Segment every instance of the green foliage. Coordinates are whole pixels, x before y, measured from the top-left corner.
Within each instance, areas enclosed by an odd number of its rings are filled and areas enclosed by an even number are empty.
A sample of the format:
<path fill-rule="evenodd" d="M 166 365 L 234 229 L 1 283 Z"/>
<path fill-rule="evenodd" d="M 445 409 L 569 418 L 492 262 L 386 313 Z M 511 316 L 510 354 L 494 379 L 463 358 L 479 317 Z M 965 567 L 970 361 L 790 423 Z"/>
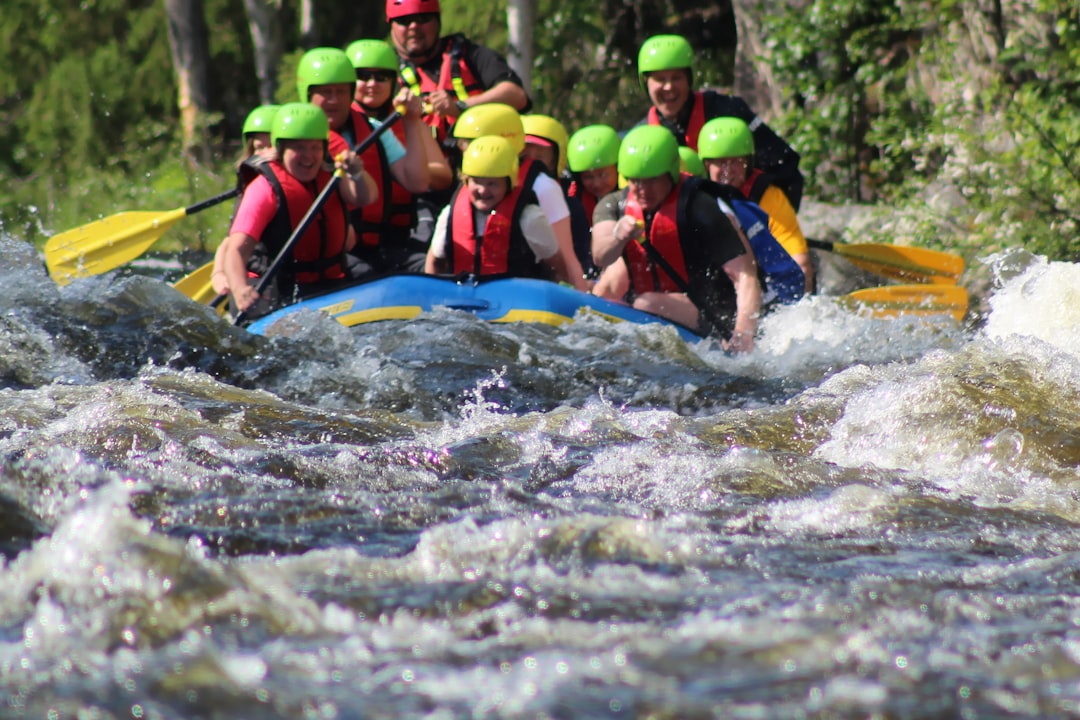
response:
<path fill-rule="evenodd" d="M 789 3 L 743 0 L 739 11 L 752 14 L 762 28 L 763 56 L 752 60 L 782 93 L 783 108 L 768 120 L 802 155 L 809 197 L 829 201 L 875 202 L 891 208 L 879 239 L 967 249 L 971 256 L 1018 243 L 1050 257 L 1080 260 L 1080 245 L 1073 240 L 1080 224 L 1080 77 L 1080 20 L 1074 0 L 1020 0 L 1002 5 L 970 0 L 795 0 Z M 241 2 L 205 0 L 212 61 L 212 111 L 204 120 L 209 138 L 218 145 L 216 164 L 193 171 L 179 160 L 176 88 L 162 3 L 144 0 L 8 0 L 0 19 L 0 214 L 3 232 L 39 242 L 48 235 L 121 210 L 181 207 L 206 198 L 230 185 L 240 123 L 258 100 L 250 35 Z M 537 0 L 532 96 L 535 110 L 557 116 L 570 130 L 600 121 L 624 130 L 638 121 L 649 106 L 636 75 L 636 51 L 645 37 L 662 31 L 685 34 L 697 51 L 696 84 L 728 87 L 733 80 L 734 26 L 728 2 L 704 6 L 692 0 Z M 278 101 L 295 100 L 294 66 L 305 48 L 389 35 L 381 1 L 364 5 L 316 2 L 318 37 L 299 38 L 295 6 L 284 5 L 287 53 L 280 66 Z M 506 54 L 506 0 L 443 0 L 443 33 L 458 32 Z M 165 241 L 213 247 L 224 231 L 228 207 L 179 224 Z"/>

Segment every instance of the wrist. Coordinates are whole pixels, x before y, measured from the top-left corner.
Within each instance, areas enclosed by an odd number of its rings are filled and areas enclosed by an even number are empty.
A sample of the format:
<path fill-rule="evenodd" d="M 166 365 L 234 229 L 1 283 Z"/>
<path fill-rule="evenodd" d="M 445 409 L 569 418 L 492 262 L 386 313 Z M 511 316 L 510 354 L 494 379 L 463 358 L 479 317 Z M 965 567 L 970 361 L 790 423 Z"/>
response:
<path fill-rule="evenodd" d="M 459 114 L 464 112 L 469 107 L 464 100 L 460 99 L 456 101 L 456 106 L 458 110 Z"/>

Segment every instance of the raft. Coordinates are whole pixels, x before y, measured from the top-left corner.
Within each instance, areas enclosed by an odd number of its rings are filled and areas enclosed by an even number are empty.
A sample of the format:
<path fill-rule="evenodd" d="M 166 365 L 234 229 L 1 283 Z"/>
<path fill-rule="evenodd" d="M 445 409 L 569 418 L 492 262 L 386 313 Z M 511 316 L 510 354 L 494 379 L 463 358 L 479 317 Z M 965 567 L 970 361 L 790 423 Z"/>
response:
<path fill-rule="evenodd" d="M 480 280 L 407 274 L 386 277 L 361 283 L 302 300 L 254 320 L 246 327 L 252 333 L 263 334 L 281 318 L 307 310 L 321 312 L 350 327 L 362 324 L 390 320 L 409 320 L 437 308 L 448 308 L 472 313 L 484 320 L 497 323 L 528 322 L 560 326 L 571 322 L 581 313 L 598 315 L 612 321 L 645 324 L 659 323 L 674 328 L 685 341 L 700 341 L 701 336 L 672 321 L 550 281 L 524 278 L 501 278 Z"/>

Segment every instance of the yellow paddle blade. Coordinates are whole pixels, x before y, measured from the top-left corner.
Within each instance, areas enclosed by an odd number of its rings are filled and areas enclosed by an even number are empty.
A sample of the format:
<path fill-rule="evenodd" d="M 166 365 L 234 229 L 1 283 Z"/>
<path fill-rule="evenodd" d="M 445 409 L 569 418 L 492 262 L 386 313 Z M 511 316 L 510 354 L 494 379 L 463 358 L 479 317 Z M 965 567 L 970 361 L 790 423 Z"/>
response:
<path fill-rule="evenodd" d="M 967 290 L 961 286 L 940 284 L 934 285 L 899 285 L 868 288 L 851 293 L 840 298 L 844 304 L 869 310 L 875 317 L 894 317 L 902 315 L 929 316 L 947 314 L 952 316 L 958 321 L 962 321 L 967 312 L 969 299 Z"/>
<path fill-rule="evenodd" d="M 215 298 L 217 294 L 212 287 L 211 280 L 214 265 L 212 261 L 205 264 L 174 283 L 173 287 L 189 298 L 201 304 L 207 304 Z"/>
<path fill-rule="evenodd" d="M 892 279 L 913 283 L 942 284 L 956 284 L 966 267 L 963 258 L 957 254 L 917 247 L 886 244 L 845 244 L 807 238 L 809 247 L 833 252 L 840 255 L 860 268 Z"/>
<path fill-rule="evenodd" d="M 212 285 L 212 279 L 214 263 L 212 261 L 205 264 L 174 283 L 173 287 L 180 292 L 197 303 L 208 305 L 218 297 Z M 228 304 L 223 302 L 216 307 L 217 315 L 224 316 L 227 310 Z"/>
<path fill-rule="evenodd" d="M 45 261 L 50 274 L 57 284 L 65 285 L 75 278 L 107 272 L 140 256 L 170 227 L 188 214 L 184 207 L 170 212 L 136 211 L 119 213 L 51 237 L 45 244 Z"/>

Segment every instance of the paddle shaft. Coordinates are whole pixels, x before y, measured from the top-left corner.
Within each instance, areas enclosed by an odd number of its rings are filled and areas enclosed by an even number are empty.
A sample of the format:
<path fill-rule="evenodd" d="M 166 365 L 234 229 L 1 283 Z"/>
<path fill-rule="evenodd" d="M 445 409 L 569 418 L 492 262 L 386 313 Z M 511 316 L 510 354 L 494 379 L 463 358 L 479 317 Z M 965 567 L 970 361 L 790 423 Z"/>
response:
<path fill-rule="evenodd" d="M 310 207 L 267 270 L 260 278 L 256 288 L 257 294 L 261 295 L 283 266 L 289 259 L 296 244 L 308 229 L 336 188 L 344 172 L 338 169 Z M 360 143 L 356 147 L 352 152 L 359 154 L 368 148 L 402 116 L 400 112 L 394 111 Z M 247 311 L 240 311 L 234 321 L 234 325 L 239 325 L 247 319 Z M 216 307 L 225 300 L 222 295 L 212 302 L 212 307 Z M 389 188 L 383 188 L 384 193 Z"/>
<path fill-rule="evenodd" d="M 923 283 L 955 284 L 964 270 L 964 260 L 956 254 L 911 246 L 865 243 L 847 244 L 807 238 L 808 247 L 835 253 L 867 271 L 893 279 Z"/>
<path fill-rule="evenodd" d="M 214 206 L 234 197 L 240 195 L 241 191 L 239 187 L 235 187 L 231 189 L 213 197 L 185 208 L 185 215 L 191 215 Z"/>

